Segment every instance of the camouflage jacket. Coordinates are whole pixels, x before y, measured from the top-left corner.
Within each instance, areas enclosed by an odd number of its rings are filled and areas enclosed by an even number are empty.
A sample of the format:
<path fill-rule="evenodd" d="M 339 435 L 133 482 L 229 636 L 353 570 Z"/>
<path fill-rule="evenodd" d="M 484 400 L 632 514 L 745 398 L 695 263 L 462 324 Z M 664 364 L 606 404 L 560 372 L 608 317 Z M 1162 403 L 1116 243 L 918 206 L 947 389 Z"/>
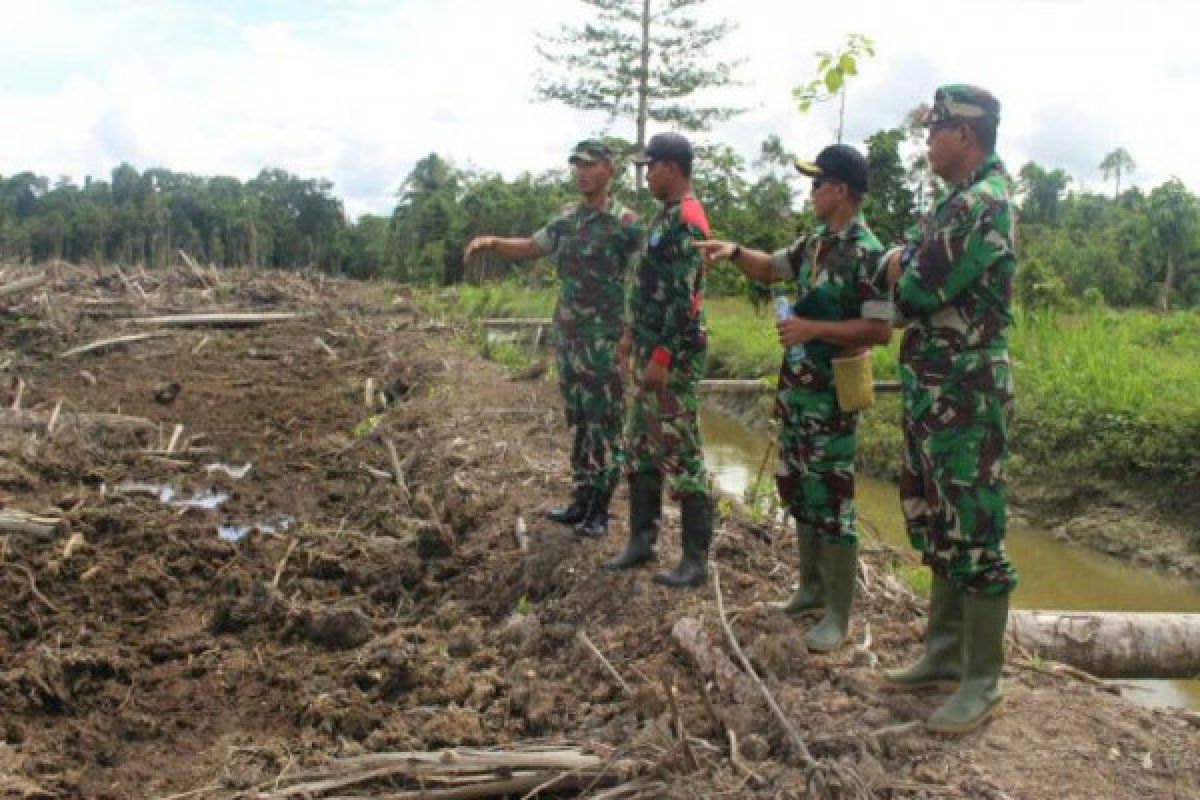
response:
<path fill-rule="evenodd" d="M 991 388 L 988 365 L 1008 363 L 1007 330 L 1012 320 L 1011 305 L 1016 256 L 1015 243 L 1016 216 L 1011 197 L 1013 184 L 1002 162 L 993 153 L 972 176 L 952 190 L 931 215 L 909 231 L 902 276 L 894 289 L 897 314 L 908 322 L 901 347 L 900 362 L 911 369 L 918 385 L 932 386 L 966 379 L 983 381 L 978 388 Z"/>
<path fill-rule="evenodd" d="M 675 354 L 702 350 L 706 345 L 702 301 L 704 286 L 704 270 L 701 254 L 693 245 L 694 241 L 707 239 L 709 234 L 708 222 L 700 202 L 689 193 L 680 203 L 664 207 L 649 227 L 643 256 L 638 266 L 629 297 L 630 317 L 634 346 L 640 360 L 649 357 L 668 365 Z"/>
<path fill-rule="evenodd" d="M 551 257 L 557 268 L 560 290 L 555 316 L 556 327 L 563 341 L 577 340 L 618 339 L 624 327 L 626 289 L 632 265 L 641 247 L 641 231 L 634 214 L 617 203 L 614 198 L 605 210 L 598 211 L 583 203 L 570 207 L 532 236 L 533 240 L 543 252 Z"/>
<path fill-rule="evenodd" d="M 775 279 L 795 282 L 797 299 L 792 308 L 798 317 L 826 321 L 873 319 L 891 322 L 893 314 L 891 293 L 886 278 L 886 270 L 881 268 L 882 246 L 860 213 L 838 232 L 830 232 L 824 224 L 818 225 L 810 235 L 802 237 L 789 247 L 773 253 L 770 262 Z M 831 359 L 838 347 L 820 340 L 814 340 L 805 345 L 805 364 L 831 376 Z"/>

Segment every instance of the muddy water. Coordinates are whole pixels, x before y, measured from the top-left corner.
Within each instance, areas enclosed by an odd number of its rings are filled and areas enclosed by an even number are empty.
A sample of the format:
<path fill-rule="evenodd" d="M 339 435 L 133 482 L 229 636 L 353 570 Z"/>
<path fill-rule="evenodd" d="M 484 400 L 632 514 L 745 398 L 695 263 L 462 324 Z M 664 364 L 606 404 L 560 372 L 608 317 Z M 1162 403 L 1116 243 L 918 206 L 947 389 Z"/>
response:
<path fill-rule="evenodd" d="M 1013 596 L 1013 604 L 1020 608 L 1131 611 L 1179 611 L 1200 612 L 1200 586 L 1135 567 L 1084 548 L 1060 542 L 1048 533 L 1019 519 L 1010 525 L 1008 541 L 1011 555 L 1020 572 L 1020 583 Z M 706 407 L 701 417 L 707 463 L 721 489 L 739 497 L 759 473 L 768 442 L 767 436 L 742 424 L 735 418 Z M 896 489 L 888 483 L 860 476 L 857 482 L 858 510 L 865 534 L 900 547 L 908 547 Z M 1136 681 L 1126 694 L 1131 700 L 1151 705 L 1186 706 L 1200 711 L 1200 681 Z M 762 475 L 770 482 L 775 463 L 768 461 Z"/>

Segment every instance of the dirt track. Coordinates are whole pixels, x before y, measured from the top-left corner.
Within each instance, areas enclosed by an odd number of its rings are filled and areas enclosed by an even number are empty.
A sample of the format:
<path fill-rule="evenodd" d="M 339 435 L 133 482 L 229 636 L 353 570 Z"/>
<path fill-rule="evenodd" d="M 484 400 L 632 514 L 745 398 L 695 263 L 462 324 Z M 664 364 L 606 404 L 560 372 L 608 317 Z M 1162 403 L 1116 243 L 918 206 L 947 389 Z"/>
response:
<path fill-rule="evenodd" d="M 621 522 L 605 542 L 581 542 L 537 515 L 563 492 L 566 443 L 551 381 L 517 381 L 473 355 L 453 331 L 428 328 L 382 287 L 276 274 L 223 273 L 221 281 L 187 272 L 122 277 L 63 267 L 47 287 L 2 299 L 0 361 L 16 379 L 3 403 L 46 412 L 116 412 L 152 420 L 159 432 L 107 435 L 62 422 L 51 435 L 0 427 L 0 491 L 6 507 L 64 519 L 64 529 L 49 536 L 1 533 L 0 797 L 122 798 L 263 796 L 330 758 L 464 746 L 575 745 L 621 767 L 610 782 L 637 782 L 643 797 L 803 797 L 804 774 L 765 704 L 742 690 L 704 679 L 672 642 L 672 628 L 682 616 L 699 620 L 717 652 L 728 654 L 710 589 L 680 593 L 653 586 L 646 571 L 610 576 L 598 567 L 625 534 Z M 736 518 L 722 522 L 714 550 L 738 637 L 817 760 L 853 771 L 880 797 L 1065 798 L 1200 797 L 1200 724 L 1194 714 L 1139 709 L 1091 685 L 1012 657 L 1005 710 L 978 733 L 946 740 L 904 725 L 930 711 L 938 696 L 881 694 L 872 680 L 873 664 L 902 662 L 916 652 L 921 606 L 887 575 L 894 552 L 867 552 L 856 619 L 856 645 L 826 658 L 806 654 L 798 640 L 805 627 L 760 607 L 782 595 L 794 576 L 795 552 L 789 537 L 768 543 Z M 155 313 L 224 309 L 313 312 L 313 317 L 251 329 L 181 331 L 96 354 L 57 359 L 69 347 L 131 331 L 120 319 L 144 308 Z M 129 486 L 170 483 L 178 500 L 212 488 L 230 496 L 217 510 L 178 508 Z M 329 791 L 344 797 L 399 797 L 420 787 L 392 776 Z M 289 527 L 229 541 L 217 536 L 218 524 L 283 523 Z M 584 631 L 630 686 L 628 694 L 578 639 Z M 673 684 L 688 748 L 681 747 L 663 683 Z M 668 516 L 663 561 L 677 558 L 678 518 Z M 253 467 L 242 479 L 204 469 L 213 462 Z M 368 409 L 364 385 L 369 377 L 388 405 Z M 733 764 L 724 728 L 735 732 L 741 758 Z M 527 527 L 527 553 L 513 533 L 519 516 Z M 164 452 L 177 424 L 185 426 L 171 453 Z M 390 440 L 405 479 L 396 482 Z"/>

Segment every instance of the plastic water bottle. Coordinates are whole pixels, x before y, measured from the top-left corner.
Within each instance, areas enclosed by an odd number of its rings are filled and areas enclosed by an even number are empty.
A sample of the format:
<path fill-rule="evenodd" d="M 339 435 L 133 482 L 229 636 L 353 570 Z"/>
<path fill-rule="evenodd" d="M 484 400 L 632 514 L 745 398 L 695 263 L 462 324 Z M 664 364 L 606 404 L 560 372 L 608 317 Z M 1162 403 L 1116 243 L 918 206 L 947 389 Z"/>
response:
<path fill-rule="evenodd" d="M 783 321 L 794 317 L 794 312 L 789 294 L 784 287 L 773 287 L 772 292 L 773 304 L 777 321 Z M 801 343 L 787 348 L 785 356 L 788 366 L 795 369 L 805 357 L 805 348 Z"/>

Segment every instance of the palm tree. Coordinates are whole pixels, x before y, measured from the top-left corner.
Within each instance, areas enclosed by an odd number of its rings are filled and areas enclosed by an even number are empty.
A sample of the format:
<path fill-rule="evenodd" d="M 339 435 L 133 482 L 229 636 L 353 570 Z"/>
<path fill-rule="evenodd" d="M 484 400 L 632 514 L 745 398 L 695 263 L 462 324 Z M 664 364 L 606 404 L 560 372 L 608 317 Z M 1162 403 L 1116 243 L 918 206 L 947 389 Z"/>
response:
<path fill-rule="evenodd" d="M 1136 165 L 1128 151 L 1122 147 L 1118 147 L 1105 156 L 1099 166 L 1103 173 L 1106 181 L 1111 176 L 1115 176 L 1115 184 L 1114 199 L 1119 198 L 1122 173 L 1131 173 L 1136 170 Z"/>

